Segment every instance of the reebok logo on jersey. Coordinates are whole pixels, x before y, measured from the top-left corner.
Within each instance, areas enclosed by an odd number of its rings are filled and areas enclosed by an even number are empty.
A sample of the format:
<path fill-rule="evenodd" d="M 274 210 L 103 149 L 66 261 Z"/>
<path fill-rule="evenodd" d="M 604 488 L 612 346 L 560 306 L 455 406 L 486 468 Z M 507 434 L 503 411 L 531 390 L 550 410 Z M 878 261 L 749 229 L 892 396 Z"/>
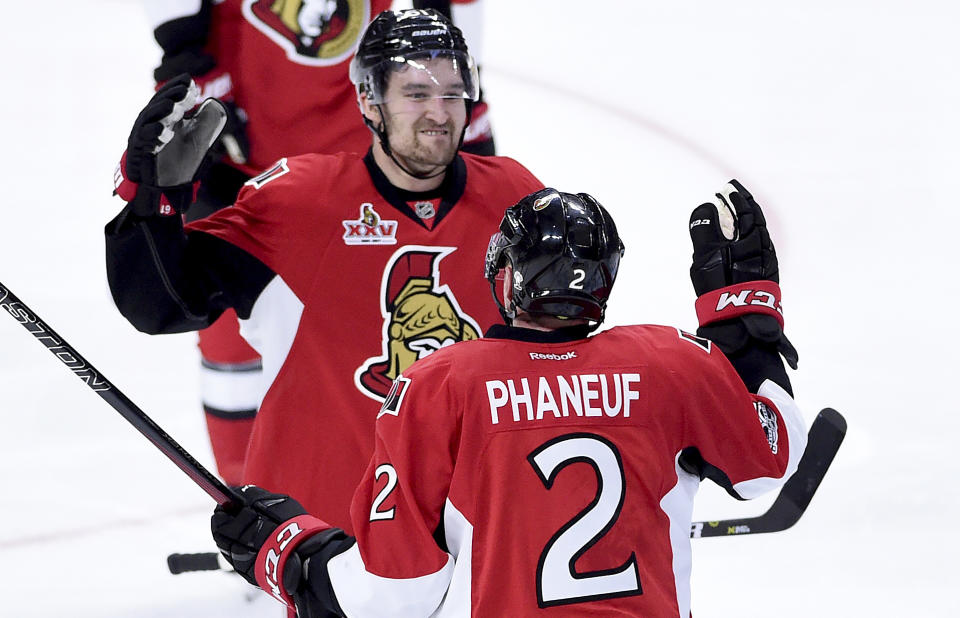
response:
<path fill-rule="evenodd" d="M 530 351 L 529 356 L 531 360 L 549 360 L 562 361 L 577 358 L 577 355 L 575 351 L 569 351 L 569 352 L 562 354 L 539 353 Z"/>
<path fill-rule="evenodd" d="M 398 226 L 398 222 L 394 220 L 383 220 L 370 203 L 363 203 L 360 207 L 360 217 L 356 220 L 343 220 L 342 223 L 345 229 L 343 239 L 346 245 L 392 245 L 397 244 L 396 235 Z"/>

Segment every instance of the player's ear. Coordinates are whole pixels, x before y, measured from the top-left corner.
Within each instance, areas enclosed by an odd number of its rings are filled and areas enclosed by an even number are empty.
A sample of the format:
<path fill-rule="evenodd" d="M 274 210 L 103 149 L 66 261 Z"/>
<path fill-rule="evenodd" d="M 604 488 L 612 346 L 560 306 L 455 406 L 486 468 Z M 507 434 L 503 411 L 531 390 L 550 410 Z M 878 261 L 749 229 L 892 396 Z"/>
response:
<path fill-rule="evenodd" d="M 371 104 L 366 93 L 360 93 L 358 96 L 358 103 L 362 114 L 372 123 L 378 127 L 382 121 L 382 115 L 379 107 Z"/>
<path fill-rule="evenodd" d="M 513 277 L 513 270 L 511 265 L 508 261 L 504 268 L 504 276 L 502 290 L 503 300 L 503 304 L 508 310 L 512 307 L 513 293 L 513 289 L 512 285 Z"/>

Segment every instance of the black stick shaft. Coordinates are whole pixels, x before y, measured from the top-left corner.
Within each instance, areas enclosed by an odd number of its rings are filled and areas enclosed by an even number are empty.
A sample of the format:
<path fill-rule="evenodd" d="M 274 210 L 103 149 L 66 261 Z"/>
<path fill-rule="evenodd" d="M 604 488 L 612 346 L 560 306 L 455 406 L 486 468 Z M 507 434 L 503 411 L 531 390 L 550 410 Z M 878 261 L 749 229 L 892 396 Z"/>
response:
<path fill-rule="evenodd" d="M 219 553 L 211 552 L 206 552 L 202 553 L 178 553 L 170 554 L 167 558 L 168 569 L 173 574 L 179 574 L 188 572 L 224 570 L 232 568 L 227 564 L 225 568 L 221 563 L 222 558 Z"/>
<path fill-rule="evenodd" d="M 236 494 L 217 477 L 205 468 L 137 406 L 109 381 L 60 336 L 48 326 L 16 296 L 0 282 L 0 307 L 7 312 L 62 362 L 172 461 L 220 505 L 242 502 Z"/>

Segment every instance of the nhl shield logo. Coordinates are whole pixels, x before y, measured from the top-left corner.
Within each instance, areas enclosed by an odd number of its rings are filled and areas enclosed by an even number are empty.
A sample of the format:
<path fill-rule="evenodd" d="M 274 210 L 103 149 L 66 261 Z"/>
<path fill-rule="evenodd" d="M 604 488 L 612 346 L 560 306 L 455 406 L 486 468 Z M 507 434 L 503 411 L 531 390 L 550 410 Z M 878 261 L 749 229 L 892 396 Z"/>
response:
<path fill-rule="evenodd" d="M 417 201 L 413 207 L 418 217 L 422 219 L 429 219 L 435 217 L 436 211 L 433 203 L 429 201 Z"/>
<path fill-rule="evenodd" d="M 397 243 L 396 236 L 399 221 L 393 220 L 383 220 L 370 203 L 363 203 L 360 208 L 360 218 L 356 220 L 343 220 L 342 223 L 345 229 L 343 239 L 346 245 L 393 245 Z"/>
<path fill-rule="evenodd" d="M 295 63 L 314 66 L 324 66 L 336 64 L 345 60 L 353 53 L 366 26 L 370 19 L 368 2 L 361 0 L 243 0 L 243 14 L 246 19 L 275 43 L 284 49 L 288 58 Z"/>

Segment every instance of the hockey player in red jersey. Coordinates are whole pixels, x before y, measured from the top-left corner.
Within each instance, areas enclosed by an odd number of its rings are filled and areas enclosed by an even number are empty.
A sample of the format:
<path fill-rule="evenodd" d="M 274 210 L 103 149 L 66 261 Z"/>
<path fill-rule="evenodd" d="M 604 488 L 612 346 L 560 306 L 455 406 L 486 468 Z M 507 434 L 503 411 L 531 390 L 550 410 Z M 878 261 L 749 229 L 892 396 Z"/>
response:
<path fill-rule="evenodd" d="M 348 77 L 348 64 L 363 31 L 373 17 L 391 6 L 388 0 L 291 1 L 227 0 L 150 0 L 144 3 L 164 58 L 153 74 L 160 85 L 186 71 L 201 88 L 200 98 L 217 97 L 225 104 L 228 121 L 217 145 L 218 159 L 204 173 L 198 193 L 186 216 L 192 222 L 235 202 L 242 184 L 280 158 L 307 153 L 366 152 L 370 142 L 369 133 L 356 110 L 355 90 Z M 229 308 L 213 325 L 198 332 L 201 355 L 201 397 L 218 472 L 230 484 L 239 484 L 254 416 L 267 387 L 259 354 L 239 335 L 236 314 Z M 416 0 L 415 8 L 435 7 L 465 29 L 467 40 L 482 40 L 483 21 L 479 0 L 439 1 Z M 495 154 L 484 102 L 475 102 L 462 149 L 477 154 Z"/>
<path fill-rule="evenodd" d="M 184 114 L 192 105 L 188 78 L 175 78 L 161 88 L 138 118 L 130 135 L 119 192 L 129 203 L 106 228 L 108 280 L 119 310 L 139 329 L 150 334 L 203 329 L 230 307 L 243 319 L 243 333 L 261 353 L 269 387 L 254 424 L 243 480 L 297 496 L 313 513 L 350 530 L 349 501 L 372 452 L 375 411 L 368 405 L 384 398 L 393 379 L 415 360 L 460 340 L 476 338 L 498 318 L 473 274 L 487 247 L 474 231 L 495 227 L 505 207 L 543 184 L 513 159 L 458 154 L 470 109 L 478 94 L 477 73 L 460 31 L 435 11 L 409 10 L 381 13 L 367 29 L 350 69 L 362 115 L 374 136 L 368 154 L 306 155 L 282 158 L 245 184 L 235 205 L 183 227 L 179 216 L 164 216 L 189 204 L 198 160 L 218 129 L 215 100 L 204 104 L 196 115 Z"/>
<path fill-rule="evenodd" d="M 413 364 L 399 375 L 378 414 L 376 449 L 352 503 L 355 538 L 311 516 L 291 498 L 249 486 L 242 489 L 243 506 L 216 509 L 211 521 L 214 540 L 239 573 L 307 618 L 326 615 L 365 616 L 628 616 L 690 618 L 690 532 L 693 500 L 700 481 L 708 477 L 737 498 L 752 498 L 783 484 L 795 470 L 806 443 L 806 431 L 777 350 L 781 346 L 794 361 L 795 353 L 783 337 L 776 257 L 758 204 L 736 180 L 691 216 L 694 256 L 693 277 L 701 326 L 735 338 L 716 342 L 668 326 L 622 326 L 589 336 L 601 322 L 624 249 L 610 215 L 589 195 L 540 190 L 508 209 L 488 249 L 485 271 L 507 325 L 494 325 L 482 339 L 460 343 Z M 502 271 L 502 303 L 495 288 Z"/>

